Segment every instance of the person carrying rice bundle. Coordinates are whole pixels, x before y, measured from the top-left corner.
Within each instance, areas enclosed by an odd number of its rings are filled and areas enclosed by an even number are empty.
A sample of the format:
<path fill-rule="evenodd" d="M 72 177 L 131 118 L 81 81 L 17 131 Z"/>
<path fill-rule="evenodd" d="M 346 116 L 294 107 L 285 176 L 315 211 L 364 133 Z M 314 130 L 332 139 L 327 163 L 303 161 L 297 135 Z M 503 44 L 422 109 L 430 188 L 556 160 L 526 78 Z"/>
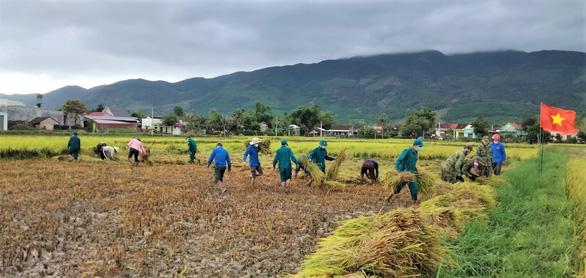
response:
<path fill-rule="evenodd" d="M 280 182 L 281 186 L 285 186 L 290 184 L 292 175 L 292 167 L 291 160 L 296 164 L 298 164 L 297 160 L 291 149 L 290 149 L 286 140 L 281 140 L 281 147 L 276 153 L 273 162 L 273 172 L 276 167 L 278 163 L 278 167 L 280 176 Z"/>
<path fill-rule="evenodd" d="M 463 182 L 464 180 L 462 176 L 465 174 L 470 177 L 475 177 L 469 172 L 472 167 L 473 161 L 467 158 L 467 156 L 473 149 L 473 145 L 466 145 L 463 150 L 458 151 L 452 155 L 445 161 L 441 164 L 441 174 L 442 180 L 452 183 Z"/>
<path fill-rule="evenodd" d="M 308 158 L 309 160 L 314 162 L 320 169 L 324 174 L 326 171 L 326 160 L 331 161 L 335 160 L 335 158 L 328 155 L 327 150 L 327 145 L 328 145 L 326 140 L 320 140 L 319 145 L 320 146 L 316 148 L 309 154 Z"/>
<path fill-rule="evenodd" d="M 253 138 L 249 144 L 243 156 L 243 163 L 246 163 L 247 157 L 250 156 L 249 163 L 251 174 L 251 184 L 254 185 L 256 178 L 263 175 L 263 170 L 260 164 L 259 155 L 260 149 L 259 144 L 261 140 L 257 138 Z"/>
<path fill-rule="evenodd" d="M 413 145 L 403 150 L 397 159 L 395 165 L 396 170 L 400 173 L 403 172 L 409 172 L 413 174 L 417 173 L 417 169 L 416 165 L 418 158 L 419 153 L 423 147 L 423 137 L 419 137 L 413 141 Z M 409 189 L 413 203 L 414 204 L 418 204 L 419 202 L 417 198 L 418 196 L 419 187 L 418 182 L 415 176 L 414 174 L 411 181 L 403 182 L 395 188 L 394 192 L 386 200 L 390 200 L 393 195 L 400 193 L 403 188 L 408 184 Z"/>

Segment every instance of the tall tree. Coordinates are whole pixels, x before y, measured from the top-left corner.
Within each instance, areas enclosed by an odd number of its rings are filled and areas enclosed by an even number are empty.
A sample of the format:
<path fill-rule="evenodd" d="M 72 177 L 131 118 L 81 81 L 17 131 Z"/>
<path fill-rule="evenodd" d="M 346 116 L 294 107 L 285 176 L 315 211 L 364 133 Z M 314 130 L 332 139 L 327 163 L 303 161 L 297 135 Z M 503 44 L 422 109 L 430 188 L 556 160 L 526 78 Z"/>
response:
<path fill-rule="evenodd" d="M 402 134 L 405 136 L 415 137 L 420 136 L 424 136 L 427 134 L 431 134 L 435 121 L 435 113 L 430 109 L 426 108 L 422 108 L 417 110 L 409 110 L 406 115 L 407 119 L 405 124 L 403 127 Z"/>
<path fill-rule="evenodd" d="M 387 129 L 388 129 L 389 123 L 389 119 L 386 113 L 382 112 L 384 113 L 379 114 L 377 118 L 377 125 L 381 126 L 382 132 L 382 136 L 384 139 L 384 134 Z"/>
<path fill-rule="evenodd" d="M 184 116 L 184 112 L 182 107 L 180 106 L 175 106 L 173 110 L 175 115 L 178 117 L 180 117 Z"/>
<path fill-rule="evenodd" d="M 271 108 L 260 102 L 255 103 L 255 113 L 256 121 L 259 123 L 265 122 L 270 128 L 272 125 L 272 121 L 274 117 Z"/>
<path fill-rule="evenodd" d="M 78 116 L 85 113 L 86 111 L 86 107 L 80 100 L 76 99 L 67 99 L 60 109 L 60 111 L 64 112 L 64 124 L 67 124 L 67 118 L 70 114 L 74 116 L 74 125 L 77 125 L 77 120 Z"/>
<path fill-rule="evenodd" d="M 216 131 L 221 131 L 223 132 L 225 128 L 225 120 L 223 116 L 215 109 L 213 109 L 209 111 L 208 116 L 208 120 L 209 128 Z"/>
<path fill-rule="evenodd" d="M 481 116 L 474 119 L 471 124 L 472 125 L 474 129 L 474 133 L 482 137 L 483 136 L 488 135 L 488 129 L 490 126 L 488 122 L 482 117 Z"/>
<path fill-rule="evenodd" d="M 105 108 L 105 107 L 101 102 L 100 105 L 99 103 L 93 111 L 96 112 L 102 112 Z"/>
<path fill-rule="evenodd" d="M 330 129 L 335 122 L 335 118 L 333 113 L 328 111 L 328 112 L 321 113 L 320 118 L 321 124 L 324 129 Z"/>
<path fill-rule="evenodd" d="M 163 117 L 163 124 L 166 126 L 174 126 L 178 121 L 177 116 L 174 114 L 168 114 Z"/>
<path fill-rule="evenodd" d="M 300 127 L 301 133 L 306 134 L 312 130 L 319 125 L 320 121 L 320 107 L 317 105 L 313 105 L 309 107 L 299 107 L 293 111 L 290 115 L 292 122 Z"/>

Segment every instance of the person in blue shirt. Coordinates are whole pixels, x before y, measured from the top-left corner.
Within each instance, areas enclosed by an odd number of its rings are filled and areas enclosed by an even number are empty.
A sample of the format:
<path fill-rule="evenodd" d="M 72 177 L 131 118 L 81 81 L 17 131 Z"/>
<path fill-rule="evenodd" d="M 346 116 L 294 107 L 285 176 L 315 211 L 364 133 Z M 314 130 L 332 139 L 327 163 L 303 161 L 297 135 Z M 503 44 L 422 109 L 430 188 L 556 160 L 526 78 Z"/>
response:
<path fill-rule="evenodd" d="M 227 168 L 229 173 L 231 170 L 231 163 L 229 154 L 223 147 L 221 143 L 218 143 L 216 148 L 211 152 L 208 162 L 208 169 L 213 161 L 215 161 L 214 179 L 214 183 L 218 184 L 218 181 L 222 182 Z"/>
<path fill-rule="evenodd" d="M 257 138 L 253 138 L 249 144 L 243 156 L 243 163 L 246 163 L 247 157 L 250 157 L 249 162 L 250 169 L 251 173 L 251 184 L 254 185 L 256 178 L 263 175 L 263 170 L 260 164 L 259 155 L 260 148 L 259 147 L 260 140 Z"/>
<path fill-rule="evenodd" d="M 505 147 L 502 143 L 500 143 L 501 136 L 497 133 L 492 136 L 493 141 L 490 145 L 492 152 L 493 157 L 492 162 L 492 166 L 494 170 L 494 174 L 496 175 L 500 175 L 501 173 L 501 167 L 505 160 L 506 160 L 506 156 Z"/>

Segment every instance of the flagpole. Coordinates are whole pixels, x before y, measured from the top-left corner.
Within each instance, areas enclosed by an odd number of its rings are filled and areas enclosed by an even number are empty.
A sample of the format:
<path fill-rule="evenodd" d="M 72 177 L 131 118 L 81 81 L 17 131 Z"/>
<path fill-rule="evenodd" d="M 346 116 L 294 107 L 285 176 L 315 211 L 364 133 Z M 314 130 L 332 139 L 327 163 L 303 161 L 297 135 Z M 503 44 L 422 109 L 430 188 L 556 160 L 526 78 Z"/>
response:
<path fill-rule="evenodd" d="M 543 129 L 541 125 L 541 106 L 542 102 L 540 102 L 539 127 L 539 143 L 541 148 L 540 153 L 540 171 L 539 169 L 540 177 L 541 177 L 543 169 L 543 156 L 544 158 L 543 150 L 544 152 L 543 143 Z"/>

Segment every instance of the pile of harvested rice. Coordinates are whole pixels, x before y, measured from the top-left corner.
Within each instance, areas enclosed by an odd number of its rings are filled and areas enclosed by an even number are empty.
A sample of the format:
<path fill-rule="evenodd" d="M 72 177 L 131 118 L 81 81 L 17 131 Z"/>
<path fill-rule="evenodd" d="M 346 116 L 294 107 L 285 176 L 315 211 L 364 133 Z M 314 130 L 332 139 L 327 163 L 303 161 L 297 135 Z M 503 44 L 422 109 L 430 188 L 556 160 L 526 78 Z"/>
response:
<path fill-rule="evenodd" d="M 309 255 L 304 261 L 299 272 L 295 277 L 330 277 L 342 275 L 361 273 L 382 277 L 399 277 L 429 275 L 435 271 L 441 259 L 444 252 L 437 239 L 434 232 L 425 224 L 417 210 L 413 208 L 397 209 L 381 215 L 361 217 L 344 221 L 334 233 L 321 241 L 318 246 L 316 253 Z"/>
<path fill-rule="evenodd" d="M 461 229 L 466 221 L 471 218 L 481 216 L 484 211 L 494 206 L 495 202 L 494 193 L 492 187 L 465 182 L 452 185 L 446 185 L 447 189 L 446 193 L 439 195 L 421 203 L 419 207 L 422 214 L 429 223 L 440 230 L 440 234 L 450 237 L 455 237 Z"/>
<path fill-rule="evenodd" d="M 328 180 L 336 180 L 338 176 L 339 172 L 341 168 L 341 164 L 346 160 L 347 156 L 345 150 L 342 150 L 338 156 L 337 155 L 336 159 L 331 165 L 327 171 L 326 178 Z"/>

